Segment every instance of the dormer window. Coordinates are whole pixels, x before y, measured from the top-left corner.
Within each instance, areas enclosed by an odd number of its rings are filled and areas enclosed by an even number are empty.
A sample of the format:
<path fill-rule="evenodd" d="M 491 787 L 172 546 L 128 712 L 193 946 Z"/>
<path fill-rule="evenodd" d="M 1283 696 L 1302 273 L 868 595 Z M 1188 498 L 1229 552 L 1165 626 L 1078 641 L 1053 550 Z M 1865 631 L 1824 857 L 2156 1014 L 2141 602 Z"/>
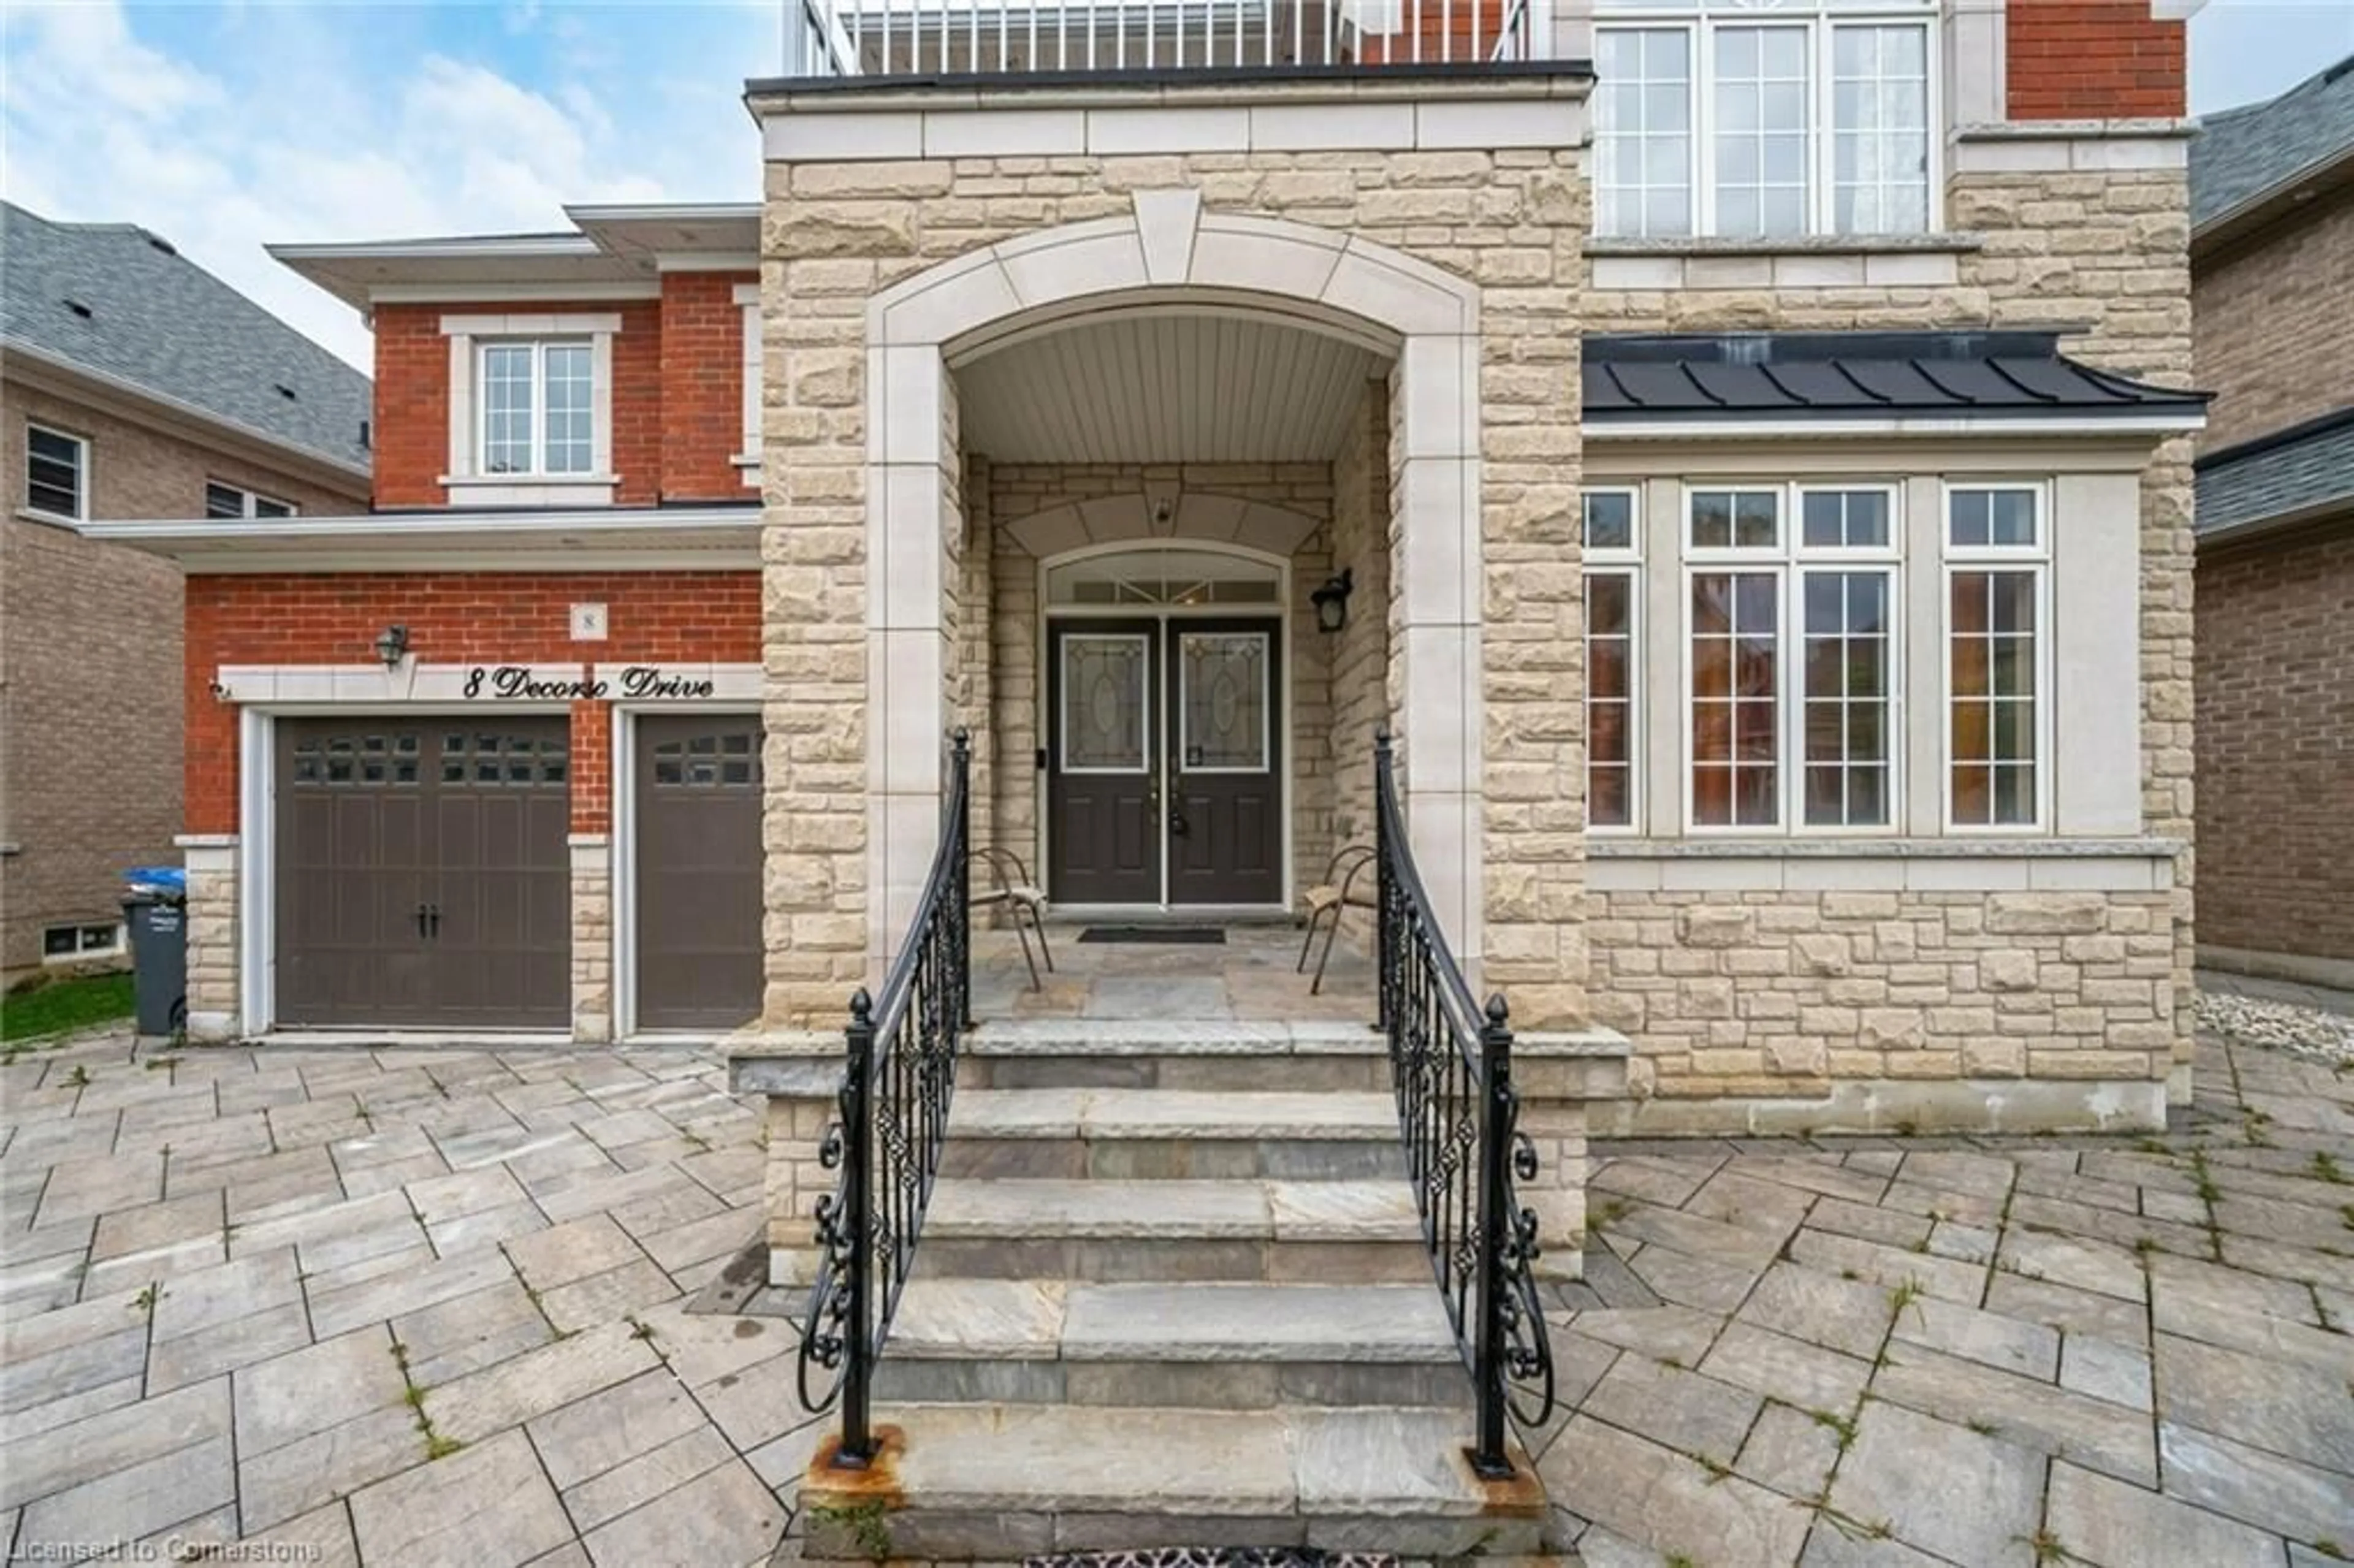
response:
<path fill-rule="evenodd" d="M 1596 233 L 1611 237 L 1766 238 L 1920 234 L 1933 223 L 1933 0 L 1603 0 L 1596 26 Z"/>
<path fill-rule="evenodd" d="M 452 503 L 563 505 L 609 503 L 612 497 L 611 448 L 612 340 L 620 324 L 618 313 L 444 316 L 441 329 L 451 344 L 451 466 L 443 481 Z"/>

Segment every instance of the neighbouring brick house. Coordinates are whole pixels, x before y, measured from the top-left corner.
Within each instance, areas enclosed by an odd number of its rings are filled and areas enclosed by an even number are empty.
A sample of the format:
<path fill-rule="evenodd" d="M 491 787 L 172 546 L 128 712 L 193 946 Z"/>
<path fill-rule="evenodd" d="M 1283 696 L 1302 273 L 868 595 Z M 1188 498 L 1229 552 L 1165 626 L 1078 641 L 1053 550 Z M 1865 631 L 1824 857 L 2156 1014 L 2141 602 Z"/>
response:
<path fill-rule="evenodd" d="M 2345 59 L 2276 99 L 2208 118 L 2191 152 L 2192 261 L 2196 375 L 2216 396 L 2198 461 L 2198 808 L 2202 863 L 2200 940 L 2201 961 L 2227 969 L 2354 988 L 2354 860 L 2347 853 L 2354 811 L 2354 58 Z"/>
<path fill-rule="evenodd" d="M 122 959 L 121 872 L 134 864 L 175 863 L 174 838 L 182 829 L 181 578 L 174 564 L 77 534 L 83 520 L 236 514 L 259 519 L 356 512 L 368 501 L 367 378 L 174 251 L 168 241 L 132 224 L 56 224 L 13 204 L 0 210 L 0 481 L 7 495 L 0 536 L 0 980 Z"/>
<path fill-rule="evenodd" d="M 972 837 L 1023 852 L 1056 911 L 1109 921 L 1278 917 L 1376 820 L 1375 734 L 1396 733 L 1395 807 L 1435 925 L 1475 986 L 1509 1002 L 1532 1231 L 1555 1276 L 1578 1268 L 1585 1132 L 2152 1128 L 2189 1097 L 2191 927 L 2191 338 L 2182 5 L 1982 0 L 1699 0 L 1221 11 L 991 12 L 946 28 L 924 13 L 811 0 L 792 11 L 786 76 L 750 82 L 765 194 L 746 207 L 572 207 L 567 233 L 284 248 L 285 260 L 372 315 L 379 336 L 377 510 L 298 534 L 190 521 L 104 529 L 189 567 L 189 684 L 219 693 L 187 744 L 198 1032 L 506 1027 L 580 1040 L 731 1034 L 741 1090 L 768 1094 L 771 1278 L 798 1284 L 830 1267 L 811 1215 L 833 1183 L 846 998 L 891 973 L 880 1027 L 901 1032 L 958 772 L 944 736 L 970 730 Z M 1119 1137 L 1195 1141 L 1142 1176 L 1231 1165 L 1182 1188 L 1080 1179 L 962 1201 L 960 1259 L 1014 1320 L 1077 1279 L 1236 1279 L 1271 1294 L 1235 1319 L 1305 1312 L 1286 1280 L 1386 1281 L 1382 1194 L 1258 1191 L 1295 1136 L 1338 1166 L 1322 1106 L 1240 1104 L 1245 1085 L 1370 1099 L 1414 1054 L 1391 1033 L 1178 1018 L 1027 1032 L 983 1020 L 967 1107 L 1007 1138 L 1074 1138 L 1074 1086 L 1135 1093 Z M 1219 1405 L 1206 1375 L 1092 1384 L 958 1349 L 937 1397 Z M 960 1514 L 913 1555 L 1017 1555 L 1045 1544 L 1022 1509 L 1010 1533 Z M 1284 1241 L 1341 1245 L 1310 1274 L 1270 1274 Z M 1399 1550 L 1465 1551 L 1454 1516 Z"/>

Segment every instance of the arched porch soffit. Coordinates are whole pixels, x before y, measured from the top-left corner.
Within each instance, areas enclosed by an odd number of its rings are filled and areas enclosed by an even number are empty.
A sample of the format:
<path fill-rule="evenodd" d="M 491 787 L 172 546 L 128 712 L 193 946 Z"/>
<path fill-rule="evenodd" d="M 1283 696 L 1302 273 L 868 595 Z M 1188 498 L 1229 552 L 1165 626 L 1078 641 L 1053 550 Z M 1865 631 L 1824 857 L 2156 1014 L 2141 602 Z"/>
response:
<path fill-rule="evenodd" d="M 1281 566 L 1323 524 L 1318 517 L 1270 503 L 1208 492 L 1178 492 L 1173 485 L 1165 491 L 1099 497 L 1052 505 L 997 525 L 1028 554 L 1046 566 L 1121 549 L 1201 546 Z"/>
<path fill-rule="evenodd" d="M 1478 286 L 1404 252 L 1343 231 L 1257 215 L 1204 211 L 1198 190 L 1180 189 L 1138 191 L 1130 213 L 1019 235 L 946 261 L 875 294 L 868 303 L 868 342 L 880 349 L 933 346 L 953 365 L 968 362 L 1007 340 L 1068 323 L 1066 318 L 1104 310 L 1215 306 L 1266 312 L 1394 355 L 1414 338 L 1475 338 L 1480 327 Z"/>

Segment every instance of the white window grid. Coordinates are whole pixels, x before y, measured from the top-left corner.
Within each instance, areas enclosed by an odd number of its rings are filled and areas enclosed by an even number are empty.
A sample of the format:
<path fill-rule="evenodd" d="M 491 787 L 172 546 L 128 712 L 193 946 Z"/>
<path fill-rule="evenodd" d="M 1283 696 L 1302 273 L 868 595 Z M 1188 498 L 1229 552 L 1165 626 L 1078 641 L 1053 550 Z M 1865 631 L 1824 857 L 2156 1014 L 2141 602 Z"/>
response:
<path fill-rule="evenodd" d="M 1593 758 L 1588 757 L 1588 831 L 1598 835 L 1632 835 L 1639 832 L 1644 820 L 1647 729 L 1644 721 L 1644 642 L 1647 625 L 1642 548 L 1644 524 L 1641 489 L 1636 486 L 1590 486 L 1582 493 L 1582 515 L 1594 499 L 1607 498 L 1624 501 L 1628 520 L 1628 537 L 1624 546 L 1589 544 L 1590 525 L 1581 531 L 1585 578 L 1614 577 L 1625 581 L 1628 615 L 1626 643 L 1627 693 L 1623 723 L 1627 744 L 1626 782 L 1627 819 L 1623 823 L 1595 821 L 1591 810 Z M 1585 629 L 1588 678 L 1590 683 L 1595 635 L 1590 622 Z M 1595 705 L 1589 683 L 1586 711 L 1589 749 Z"/>
<path fill-rule="evenodd" d="M 1673 186 L 1648 164 L 1637 200 L 1645 220 L 1632 228 L 1624 222 L 1624 187 L 1614 188 L 1610 137 L 1618 132 L 1628 98 L 1615 94 L 1607 75 L 1597 89 L 1596 160 L 1598 236 L 1621 237 L 1683 235 L 1776 238 L 1750 228 L 1724 228 L 1717 166 L 1719 69 L 1714 35 L 1725 30 L 1778 29 L 1804 36 L 1807 68 L 1805 162 L 1805 235 L 1933 232 L 1941 221 L 1943 105 L 1936 0 L 1605 0 L 1596 24 L 1596 59 L 1611 58 L 1614 36 L 1632 32 L 1683 35 L 1690 117 L 1684 179 L 1691 196 L 1689 227 L 1677 231 L 1650 223 L 1647 193 Z M 1889 109 L 1885 47 L 1875 41 L 1872 71 L 1840 71 L 1836 38 L 1840 31 L 1918 28 L 1923 63 L 1923 164 L 1920 222 L 1897 228 L 1840 225 L 1839 192 L 1872 190 L 1882 198 L 1907 185 L 1892 179 L 1840 180 L 1838 111 L 1840 86 L 1872 89 L 1870 125 L 1852 128 L 1906 132 L 1912 127 L 1886 122 Z M 1651 124 L 1647 111 L 1640 132 L 1654 144 L 1672 131 Z M 1654 58 L 1648 39 L 1641 54 L 1647 71 Z"/>
<path fill-rule="evenodd" d="M 63 965 L 120 956 L 127 951 L 126 929 L 122 922 L 90 921 L 45 927 L 43 936 L 43 964 Z M 61 933 L 69 933 L 72 951 L 50 952 L 51 941 Z"/>
<path fill-rule="evenodd" d="M 92 482 L 91 444 L 88 439 L 31 420 L 26 424 L 26 485 L 21 504 L 33 514 L 76 522 L 88 521 L 90 514 Z M 33 493 L 36 463 L 71 462 L 73 503 L 71 510 L 63 512 L 36 503 Z M 48 454 L 36 454 L 33 449 L 36 437 L 69 444 L 72 455 L 69 460 Z"/>
<path fill-rule="evenodd" d="M 281 518 L 299 515 L 299 509 L 295 504 L 236 485 L 209 481 L 207 484 L 207 515 L 254 519 Z"/>
<path fill-rule="evenodd" d="M 1805 481 L 1735 479 L 1689 481 L 1682 485 L 1681 518 L 1681 562 L 1679 636 L 1681 741 L 1678 758 L 1683 831 L 1695 837 L 1872 837 L 1898 832 L 1904 818 L 1904 687 L 1903 485 L 1892 480 L 1838 478 Z M 1698 821 L 1693 598 L 1697 578 L 1730 573 L 1772 577 L 1775 584 L 1775 819 L 1770 822 L 1703 823 Z M 1881 769 L 1883 784 L 1881 821 L 1814 824 L 1806 821 L 1806 587 L 1810 576 L 1874 574 L 1882 581 Z M 1694 546 L 1693 506 L 1698 495 L 1727 493 L 1775 497 L 1777 524 L 1771 543 Z M 1884 496 L 1885 536 L 1882 543 L 1809 546 L 1803 541 L 1807 497 L 1835 493 Z M 1854 766 L 1842 751 L 1840 768 Z"/>
<path fill-rule="evenodd" d="M 477 471 L 482 476 L 587 476 L 594 471 L 595 345 L 588 339 L 491 339 L 476 344 Z"/>
<path fill-rule="evenodd" d="M 2015 836 L 2048 832 L 2051 823 L 2054 744 L 2052 535 L 2052 486 L 2046 477 L 1974 477 L 1965 481 L 1947 481 L 1942 487 L 1938 524 L 1942 561 L 1939 577 L 1940 738 L 1940 820 L 1946 832 L 1959 835 Z M 2031 821 L 1961 821 L 1956 819 L 1955 772 L 1960 763 L 1956 735 L 1954 579 L 1959 574 L 2004 571 L 2029 574 L 2032 580 L 2031 734 L 2033 779 Z M 1956 498 L 1991 492 L 2028 495 L 2033 510 L 2033 540 L 2028 543 L 1955 543 Z"/>

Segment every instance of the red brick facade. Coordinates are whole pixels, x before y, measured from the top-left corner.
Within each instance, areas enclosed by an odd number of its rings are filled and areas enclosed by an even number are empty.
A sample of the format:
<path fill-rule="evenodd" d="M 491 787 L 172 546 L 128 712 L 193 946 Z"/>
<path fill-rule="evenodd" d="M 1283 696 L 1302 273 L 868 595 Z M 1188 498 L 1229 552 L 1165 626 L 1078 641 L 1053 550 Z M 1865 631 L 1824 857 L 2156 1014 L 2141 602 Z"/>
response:
<path fill-rule="evenodd" d="M 663 276 L 661 307 L 661 403 L 663 439 L 662 494 L 666 500 L 743 500 L 750 493 L 732 461 L 744 444 L 743 392 L 743 310 L 733 299 L 737 285 L 758 282 L 755 274 L 673 273 Z"/>
<path fill-rule="evenodd" d="M 2006 15 L 2007 103 L 2013 121 L 2080 120 L 2182 116 L 2187 109 L 2187 42 L 2185 23 L 2154 18 L 2150 0 L 2009 0 Z"/>
<path fill-rule="evenodd" d="M 199 576 L 187 578 L 186 625 L 186 832 L 230 834 L 239 831 L 239 711 L 210 694 L 220 664 L 368 665 L 375 636 L 388 623 L 408 626 L 413 656 L 428 664 L 482 662 L 755 662 L 759 657 L 760 588 L 758 573 L 748 571 L 536 575 L 470 573 Z M 571 819 L 574 832 L 605 832 L 610 824 L 609 703 L 573 704 Z M 569 634 L 569 607 L 576 602 L 605 604 L 610 635 L 599 642 L 575 641 Z"/>
<path fill-rule="evenodd" d="M 651 505 L 665 500 L 742 500 L 751 495 L 731 461 L 742 444 L 742 316 L 732 297 L 736 283 L 755 281 L 753 274 L 684 273 L 667 275 L 661 300 L 566 302 L 563 313 L 619 313 L 622 326 L 612 341 L 611 448 L 617 504 Z M 440 318 L 450 313 L 502 313 L 519 308 L 509 303 L 378 304 L 375 309 L 375 503 L 381 508 L 433 507 L 448 502 L 440 478 L 450 471 L 450 356 Z"/>
<path fill-rule="evenodd" d="M 2354 517 L 2298 535 L 2201 552 L 2197 575 L 2199 643 L 2196 669 L 2200 938 L 2202 944 L 2255 952 L 2293 953 L 2354 962 L 2354 880 L 2347 863 L 2349 823 L 2354 823 Z"/>

